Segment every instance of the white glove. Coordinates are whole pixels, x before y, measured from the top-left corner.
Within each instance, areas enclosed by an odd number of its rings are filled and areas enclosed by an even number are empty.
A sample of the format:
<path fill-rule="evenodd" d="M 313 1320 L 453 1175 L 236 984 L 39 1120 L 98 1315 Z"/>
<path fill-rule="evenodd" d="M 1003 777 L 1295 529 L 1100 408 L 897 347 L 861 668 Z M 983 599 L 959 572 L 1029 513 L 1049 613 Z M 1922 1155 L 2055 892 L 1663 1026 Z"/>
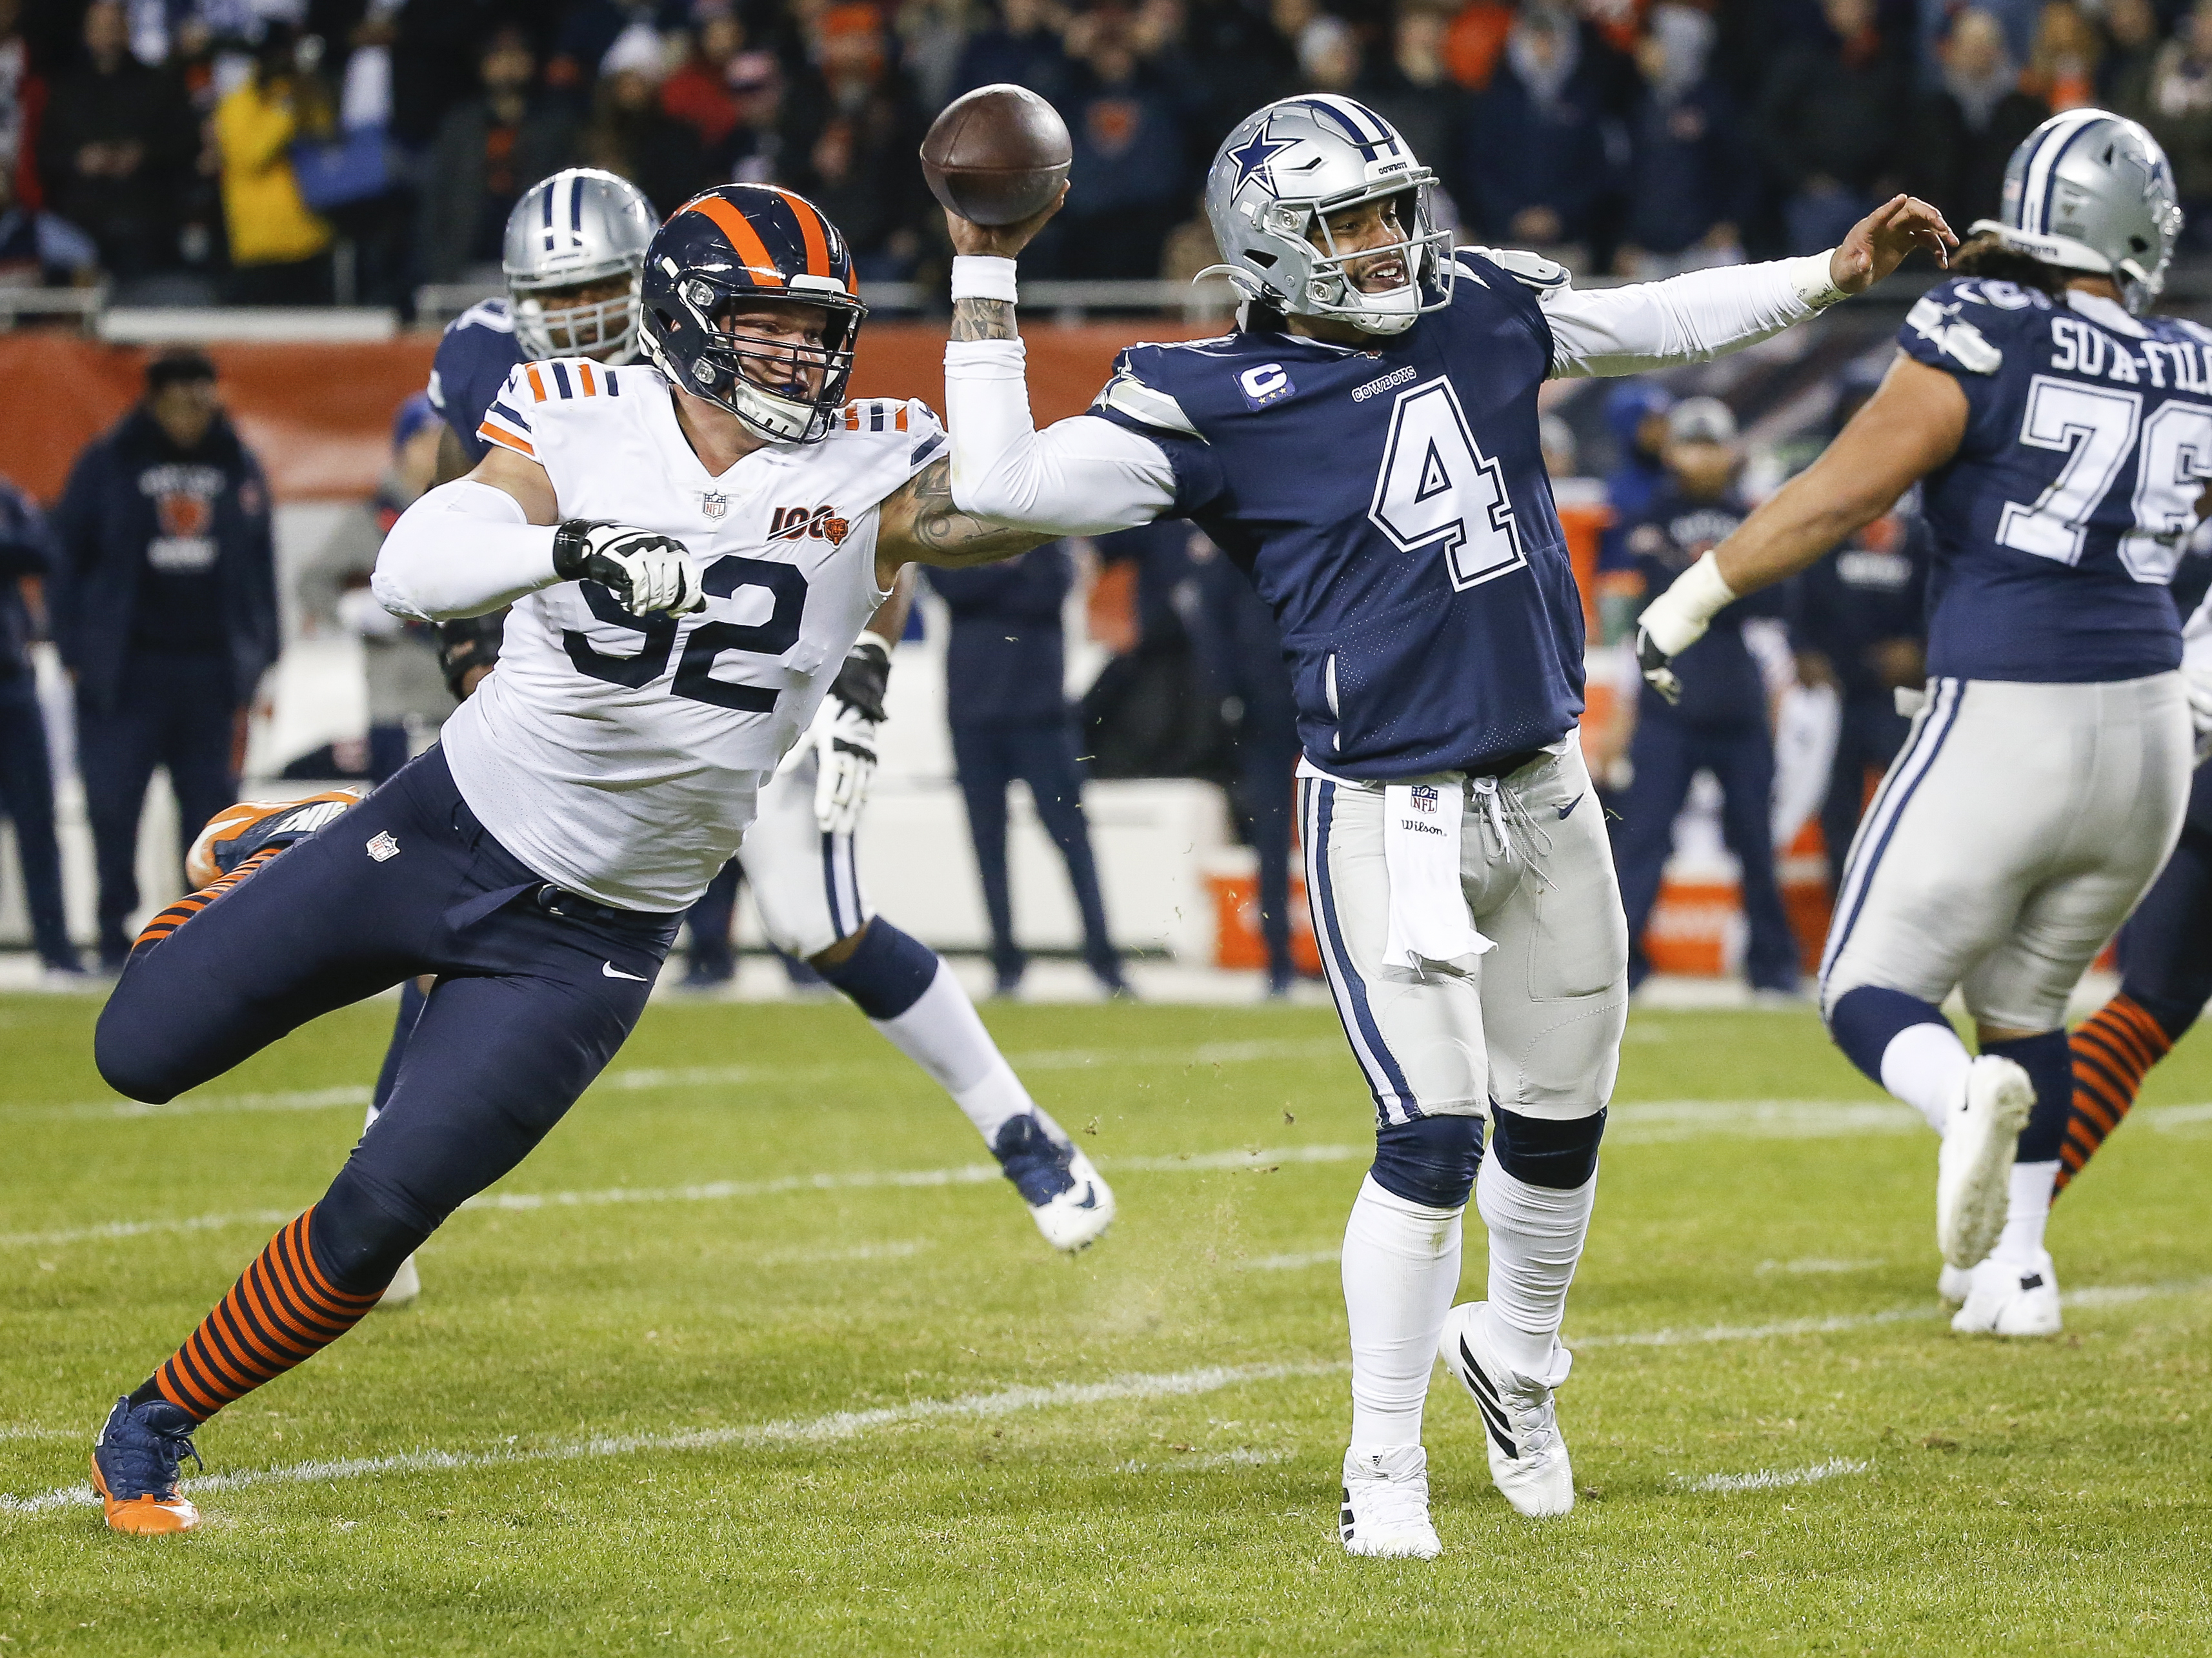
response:
<path fill-rule="evenodd" d="M 562 581 L 590 580 L 605 585 L 627 613 L 641 617 L 660 612 L 679 616 L 703 609 L 706 599 L 685 545 L 675 539 L 641 527 L 597 521 L 568 520 L 559 526 L 554 542 L 553 561 L 556 576 Z"/>
<path fill-rule="evenodd" d="M 386 639 L 398 637 L 406 624 L 404 619 L 387 611 L 368 586 L 347 589 L 338 596 L 334 609 L 337 624 L 349 632 L 365 639 Z"/>
<path fill-rule="evenodd" d="M 1720 576 L 1715 555 L 1709 551 L 1681 575 L 1640 614 L 1635 643 L 1636 656 L 1645 680 L 1671 704 L 1680 699 L 1680 683 L 1670 667 L 1671 661 L 1703 637 L 1713 616 L 1738 597 Z"/>
<path fill-rule="evenodd" d="M 890 667 L 890 644 L 878 636 L 863 632 L 845 661 L 829 692 L 812 732 L 818 758 L 814 813 L 823 833 L 849 835 L 854 830 L 878 764 L 878 728 L 885 716 L 884 704 Z"/>

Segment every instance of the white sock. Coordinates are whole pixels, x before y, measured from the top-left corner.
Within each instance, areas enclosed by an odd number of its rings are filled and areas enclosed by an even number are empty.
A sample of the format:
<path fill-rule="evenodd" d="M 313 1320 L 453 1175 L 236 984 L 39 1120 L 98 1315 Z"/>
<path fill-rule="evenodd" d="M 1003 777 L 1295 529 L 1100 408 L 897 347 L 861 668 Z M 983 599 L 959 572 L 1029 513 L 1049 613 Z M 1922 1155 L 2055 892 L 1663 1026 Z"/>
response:
<path fill-rule="evenodd" d="M 1420 1443 L 1424 1404 L 1439 1348 L 1443 1326 L 1459 1285 L 1462 1210 L 1420 1205 L 1385 1191 L 1370 1176 L 1363 1181 L 1346 1227 L 1340 1264 L 1352 1354 L 1352 1448 L 1364 1450 Z"/>
<path fill-rule="evenodd" d="M 380 1114 L 380 1107 L 372 1102 L 367 1108 L 363 1131 L 364 1135 L 374 1125 Z"/>
<path fill-rule="evenodd" d="M 1880 1066 L 1881 1084 L 1896 1097 L 1918 1109 L 1939 1135 L 1943 1134 L 1956 1111 L 1972 1058 L 1949 1024 L 1922 1023 L 1906 1027 L 1890 1039 L 1884 1051 Z"/>
<path fill-rule="evenodd" d="M 888 1021 L 870 1021 L 873 1026 L 950 1094 L 988 1145 L 994 1145 L 1000 1131 L 1009 1119 L 1026 1112 L 1037 1114 L 1057 1139 L 1066 1137 L 1036 1105 L 997 1047 L 955 974 L 941 962 L 927 989 L 905 1012 Z"/>
<path fill-rule="evenodd" d="M 2053 1160 L 2037 1163 L 2015 1162 L 2010 1169 L 2007 1222 L 1992 1254 L 2008 1262 L 2027 1265 L 2039 1261 L 2044 1251 L 2044 1240 L 2059 1162 Z"/>
<path fill-rule="evenodd" d="M 1594 1203 L 1595 1176 L 1570 1191 L 1529 1185 L 1508 1173 L 1493 1154 L 1483 1161 L 1477 1184 L 1477 1206 L 1489 1234 L 1488 1333 L 1500 1357 L 1520 1373 L 1541 1381 L 1550 1375 L 1566 1295 L 1584 1243 Z"/>

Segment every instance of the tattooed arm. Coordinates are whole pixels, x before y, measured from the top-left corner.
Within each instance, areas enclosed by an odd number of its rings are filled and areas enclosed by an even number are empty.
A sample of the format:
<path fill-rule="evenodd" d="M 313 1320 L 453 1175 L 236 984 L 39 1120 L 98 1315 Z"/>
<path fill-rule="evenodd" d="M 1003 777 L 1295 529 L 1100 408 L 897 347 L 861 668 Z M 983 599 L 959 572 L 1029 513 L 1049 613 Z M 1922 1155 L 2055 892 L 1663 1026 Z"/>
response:
<path fill-rule="evenodd" d="M 1146 523 L 1172 512 L 1179 495 L 1175 470 L 1160 442 L 1097 415 L 1078 416 L 1036 431 L 1030 407 L 1024 348 L 1016 321 L 1014 254 L 1050 214 L 1050 210 L 1019 225 L 986 229 L 947 214 L 955 248 L 953 323 L 945 357 L 947 417 L 951 444 L 950 488 L 954 507 L 984 521 L 1058 536 L 1098 533 Z"/>
<path fill-rule="evenodd" d="M 1036 532 L 988 520 L 963 510 L 953 501 L 951 459 L 943 457 L 924 467 L 882 503 L 877 558 L 878 587 L 889 590 L 902 565 L 918 564 L 950 567 L 987 563 L 1008 558 L 1058 537 L 1054 532 Z"/>

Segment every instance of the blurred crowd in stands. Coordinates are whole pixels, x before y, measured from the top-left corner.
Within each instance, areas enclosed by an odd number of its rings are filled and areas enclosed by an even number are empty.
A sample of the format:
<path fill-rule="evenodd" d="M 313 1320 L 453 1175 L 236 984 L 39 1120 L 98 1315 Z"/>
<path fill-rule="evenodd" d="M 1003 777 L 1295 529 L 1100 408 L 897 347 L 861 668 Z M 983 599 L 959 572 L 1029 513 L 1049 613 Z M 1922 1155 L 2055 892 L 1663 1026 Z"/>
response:
<path fill-rule="evenodd" d="M 2144 120 L 2167 148 L 2187 206 L 2212 204 L 2212 0 L 0 0 L 0 282 L 112 281 L 123 301 L 409 304 L 418 283 L 477 279 L 495 263 L 505 212 L 530 182 L 565 164 L 598 164 L 631 178 L 665 211 L 699 187 L 733 179 L 780 183 L 811 194 L 849 235 L 866 281 L 935 277 L 947 249 L 915 158 L 927 121 L 956 94 L 992 81 L 1030 85 L 1062 110 L 1074 139 L 1074 190 L 1062 219 L 1025 262 L 1036 274 L 1091 279 L 1188 276 L 1214 259 L 1197 203 L 1206 162 L 1231 123 L 1264 100 L 1306 89 L 1351 93 L 1389 116 L 1439 176 L 1468 241 L 1544 248 L 1587 271 L 1650 275 L 1828 246 L 1874 202 L 1900 188 L 1935 199 L 1959 228 L 1994 210 L 2006 154 L 2046 113 L 2092 101 Z"/>

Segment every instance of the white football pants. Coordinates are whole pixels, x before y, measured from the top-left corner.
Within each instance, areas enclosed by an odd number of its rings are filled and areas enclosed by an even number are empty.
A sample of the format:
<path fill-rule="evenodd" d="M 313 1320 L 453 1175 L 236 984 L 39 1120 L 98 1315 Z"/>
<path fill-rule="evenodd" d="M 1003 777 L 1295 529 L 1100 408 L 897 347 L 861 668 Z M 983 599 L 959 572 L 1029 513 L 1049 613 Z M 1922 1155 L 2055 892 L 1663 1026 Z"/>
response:
<path fill-rule="evenodd" d="M 2181 830 L 2193 765 L 2191 723 L 2178 672 L 2125 681 L 2072 685 L 1931 679 L 1924 704 L 1857 831 L 1849 853 L 1821 967 L 1823 1012 L 1849 990 L 1875 984 L 1940 1004 L 1954 986 L 1980 1023 L 2034 1033 L 2061 1027 L 2072 990 L 2166 861 Z"/>

